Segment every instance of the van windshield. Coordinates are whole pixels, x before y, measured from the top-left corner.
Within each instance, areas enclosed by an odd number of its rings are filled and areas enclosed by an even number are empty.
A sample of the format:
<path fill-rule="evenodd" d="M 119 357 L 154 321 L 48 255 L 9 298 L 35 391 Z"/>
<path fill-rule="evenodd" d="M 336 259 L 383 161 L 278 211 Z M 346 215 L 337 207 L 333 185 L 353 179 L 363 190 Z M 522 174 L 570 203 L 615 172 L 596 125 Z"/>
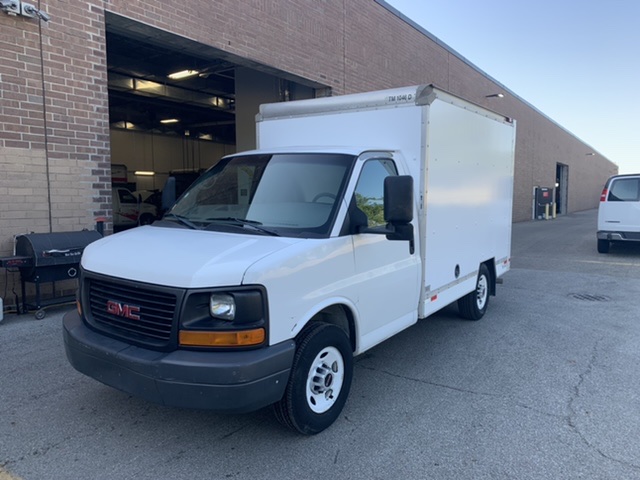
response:
<path fill-rule="evenodd" d="M 244 233 L 316 238 L 329 237 L 355 157 L 350 155 L 334 154 L 258 154 L 225 158 L 196 181 L 165 216 L 167 220 L 178 219 L 181 223 L 202 229 L 231 231 Z"/>

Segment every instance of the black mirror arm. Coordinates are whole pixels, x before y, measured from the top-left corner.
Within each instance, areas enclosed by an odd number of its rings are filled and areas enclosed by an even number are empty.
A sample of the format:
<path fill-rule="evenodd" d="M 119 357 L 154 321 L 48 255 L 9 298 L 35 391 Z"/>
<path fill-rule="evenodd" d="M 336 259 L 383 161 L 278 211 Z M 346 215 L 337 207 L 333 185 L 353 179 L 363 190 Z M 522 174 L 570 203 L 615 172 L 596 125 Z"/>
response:
<path fill-rule="evenodd" d="M 415 244 L 413 232 L 413 225 L 409 223 L 407 224 L 397 224 L 387 223 L 389 224 L 373 227 L 369 227 L 361 225 L 357 227 L 357 232 L 360 234 L 368 233 L 369 234 L 379 234 L 386 235 L 387 240 L 396 241 L 409 241 L 410 254 L 413 255 L 415 251 Z"/>

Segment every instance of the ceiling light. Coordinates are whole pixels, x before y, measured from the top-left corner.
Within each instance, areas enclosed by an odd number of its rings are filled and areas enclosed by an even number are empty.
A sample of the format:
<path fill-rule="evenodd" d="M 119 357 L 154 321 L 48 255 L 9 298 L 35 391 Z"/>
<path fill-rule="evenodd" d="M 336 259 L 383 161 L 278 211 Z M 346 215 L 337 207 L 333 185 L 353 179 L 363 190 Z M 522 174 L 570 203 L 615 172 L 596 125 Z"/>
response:
<path fill-rule="evenodd" d="M 168 119 L 164 119 L 160 120 L 160 123 L 165 124 L 169 124 L 178 123 L 179 121 L 179 119 L 174 118 L 170 118 Z"/>
<path fill-rule="evenodd" d="M 156 172 L 152 171 L 136 171 L 135 170 L 134 175 L 139 176 L 154 176 Z"/>
<path fill-rule="evenodd" d="M 115 122 L 111 125 L 115 128 L 124 129 L 136 129 L 136 127 L 133 123 L 126 121 L 120 121 L 119 122 Z"/>
<path fill-rule="evenodd" d="M 168 78 L 175 79 L 173 80 L 178 80 L 186 78 L 193 76 L 198 75 L 200 72 L 196 70 L 184 70 L 176 72 L 175 72 L 168 75 Z"/>

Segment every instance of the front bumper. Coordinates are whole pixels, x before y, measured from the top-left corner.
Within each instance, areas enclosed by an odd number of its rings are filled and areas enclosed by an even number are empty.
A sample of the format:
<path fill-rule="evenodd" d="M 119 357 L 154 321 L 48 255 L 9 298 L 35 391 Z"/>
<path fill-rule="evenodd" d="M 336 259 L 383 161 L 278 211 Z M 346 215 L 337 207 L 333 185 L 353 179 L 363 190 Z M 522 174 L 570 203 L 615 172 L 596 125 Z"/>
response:
<path fill-rule="evenodd" d="M 63 332 L 66 354 L 69 361 L 76 370 L 105 384 L 146 400 L 168 406 L 208 409 L 216 412 L 235 413 L 254 411 L 281 399 L 289 377 L 295 350 L 295 342 L 291 340 L 262 349 L 246 351 L 202 351 L 178 350 L 171 352 L 160 352 L 137 347 L 96 333 L 85 325 L 76 311 L 71 311 L 63 317 Z"/>

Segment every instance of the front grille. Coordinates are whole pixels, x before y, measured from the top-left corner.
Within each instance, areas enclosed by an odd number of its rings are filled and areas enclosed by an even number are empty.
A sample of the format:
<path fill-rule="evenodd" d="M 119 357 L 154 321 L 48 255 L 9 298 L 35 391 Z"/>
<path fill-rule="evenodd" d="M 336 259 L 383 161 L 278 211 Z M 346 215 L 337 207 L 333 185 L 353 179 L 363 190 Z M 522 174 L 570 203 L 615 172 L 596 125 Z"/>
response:
<path fill-rule="evenodd" d="M 155 290 L 147 286 L 123 284 L 95 279 L 91 279 L 88 283 L 88 292 L 91 317 L 97 325 L 107 326 L 111 332 L 126 339 L 142 342 L 146 342 L 156 345 L 166 344 L 171 338 L 173 320 L 176 308 L 177 298 L 175 294 Z"/>

